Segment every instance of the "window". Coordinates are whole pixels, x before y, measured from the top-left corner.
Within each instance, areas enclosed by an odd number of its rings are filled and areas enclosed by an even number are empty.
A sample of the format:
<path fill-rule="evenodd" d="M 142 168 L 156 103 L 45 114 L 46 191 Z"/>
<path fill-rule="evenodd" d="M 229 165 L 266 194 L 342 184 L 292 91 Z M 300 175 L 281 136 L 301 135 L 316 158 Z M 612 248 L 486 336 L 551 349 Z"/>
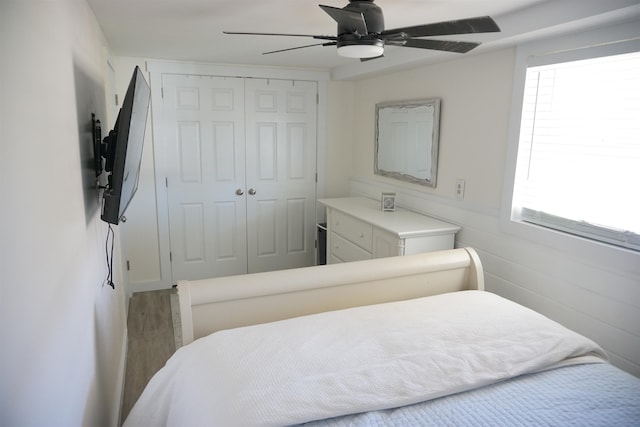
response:
<path fill-rule="evenodd" d="M 640 251 L 640 52 L 603 55 L 575 60 L 576 54 L 568 55 L 537 57 L 528 61 L 524 82 L 512 205 L 512 220 L 527 222 L 595 240 Z"/>

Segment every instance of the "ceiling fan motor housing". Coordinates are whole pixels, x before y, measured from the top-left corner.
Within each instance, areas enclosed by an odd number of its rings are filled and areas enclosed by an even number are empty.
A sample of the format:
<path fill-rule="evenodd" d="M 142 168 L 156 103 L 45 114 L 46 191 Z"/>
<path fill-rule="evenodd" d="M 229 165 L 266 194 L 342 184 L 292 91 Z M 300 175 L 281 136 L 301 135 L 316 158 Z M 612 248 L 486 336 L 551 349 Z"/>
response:
<path fill-rule="evenodd" d="M 384 20 L 381 8 L 373 3 L 373 0 L 350 0 L 349 4 L 342 9 L 363 14 L 367 29 L 368 34 L 378 34 L 384 31 Z M 352 34 L 354 29 L 348 28 L 338 24 L 338 36 L 345 34 Z"/>

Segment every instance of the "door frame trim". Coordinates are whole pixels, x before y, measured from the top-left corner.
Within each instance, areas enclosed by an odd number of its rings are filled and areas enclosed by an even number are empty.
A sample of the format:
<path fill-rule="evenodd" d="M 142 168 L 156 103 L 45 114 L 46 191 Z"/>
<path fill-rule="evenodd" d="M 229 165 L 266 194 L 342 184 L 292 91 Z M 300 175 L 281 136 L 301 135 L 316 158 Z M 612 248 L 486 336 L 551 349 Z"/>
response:
<path fill-rule="evenodd" d="M 325 71 L 298 69 L 223 65 L 208 63 L 178 62 L 158 61 L 147 61 L 151 92 L 152 141 L 154 156 L 154 166 L 156 201 L 156 211 L 158 227 L 158 246 L 160 265 L 160 277 L 158 281 L 131 284 L 136 292 L 152 290 L 167 289 L 174 285 L 171 272 L 169 225 L 167 190 L 165 179 L 166 175 L 162 161 L 163 157 L 155 143 L 156 139 L 164 134 L 162 115 L 163 109 L 162 78 L 163 74 L 184 74 L 228 77 L 284 79 L 313 81 L 317 82 L 318 92 L 317 115 L 316 168 L 317 177 L 316 190 L 316 198 L 323 198 L 325 193 L 327 107 L 329 72 Z"/>

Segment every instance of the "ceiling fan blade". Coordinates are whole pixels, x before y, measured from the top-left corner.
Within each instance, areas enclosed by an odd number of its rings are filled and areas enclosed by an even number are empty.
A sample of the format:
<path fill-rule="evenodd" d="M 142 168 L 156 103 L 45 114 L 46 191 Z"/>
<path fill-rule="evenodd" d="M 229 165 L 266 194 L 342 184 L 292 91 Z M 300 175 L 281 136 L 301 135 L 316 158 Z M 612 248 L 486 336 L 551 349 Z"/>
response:
<path fill-rule="evenodd" d="M 385 57 L 384 56 L 383 54 L 376 57 L 364 58 L 360 58 L 360 61 L 363 62 L 369 61 L 381 58 Z"/>
<path fill-rule="evenodd" d="M 435 50 L 445 51 L 459 53 L 466 53 L 479 45 L 481 43 L 454 41 L 436 40 L 412 39 L 408 39 L 403 41 L 397 40 L 392 40 L 386 43 L 389 45 Z"/>
<path fill-rule="evenodd" d="M 335 36 L 314 35 L 300 34 L 293 34 L 271 33 L 247 32 L 243 32 L 223 31 L 224 34 L 237 35 L 256 35 L 277 36 L 281 36 L 304 37 L 310 37 L 315 39 L 326 40 L 330 40 L 334 41 L 338 38 Z"/>
<path fill-rule="evenodd" d="M 363 35 L 367 34 L 368 32 L 365 20 L 363 14 L 360 12 L 322 5 L 318 5 L 337 22 L 339 27 L 340 28 L 351 33 L 357 33 Z"/>
<path fill-rule="evenodd" d="M 476 33 L 499 32 L 500 29 L 493 19 L 488 16 L 479 17 L 428 24 L 401 28 L 386 30 L 380 34 L 383 38 L 396 36 L 399 34 L 405 34 L 411 37 L 420 37 L 446 35 L 467 34 Z"/>
<path fill-rule="evenodd" d="M 336 42 L 329 42 L 327 43 L 322 43 L 312 44 L 301 46 L 296 47 L 277 50 L 266 52 L 263 53 L 263 55 L 276 53 L 294 50 L 299 49 L 316 46 L 330 46 L 335 45 L 338 43 Z"/>

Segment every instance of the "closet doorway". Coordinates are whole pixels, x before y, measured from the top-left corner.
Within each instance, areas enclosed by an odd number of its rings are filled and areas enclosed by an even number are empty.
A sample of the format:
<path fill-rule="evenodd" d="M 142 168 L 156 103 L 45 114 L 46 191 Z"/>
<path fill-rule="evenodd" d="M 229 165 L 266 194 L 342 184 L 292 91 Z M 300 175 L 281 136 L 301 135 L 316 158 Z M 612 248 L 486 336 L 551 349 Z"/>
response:
<path fill-rule="evenodd" d="M 290 80 L 181 74 L 162 74 L 162 112 L 153 115 L 163 121 L 156 127 L 163 130 L 163 137 L 156 136 L 156 172 L 164 174 L 169 228 L 170 259 L 172 282 L 297 267 L 313 265 L 315 255 L 315 204 L 316 196 L 317 82 Z"/>

